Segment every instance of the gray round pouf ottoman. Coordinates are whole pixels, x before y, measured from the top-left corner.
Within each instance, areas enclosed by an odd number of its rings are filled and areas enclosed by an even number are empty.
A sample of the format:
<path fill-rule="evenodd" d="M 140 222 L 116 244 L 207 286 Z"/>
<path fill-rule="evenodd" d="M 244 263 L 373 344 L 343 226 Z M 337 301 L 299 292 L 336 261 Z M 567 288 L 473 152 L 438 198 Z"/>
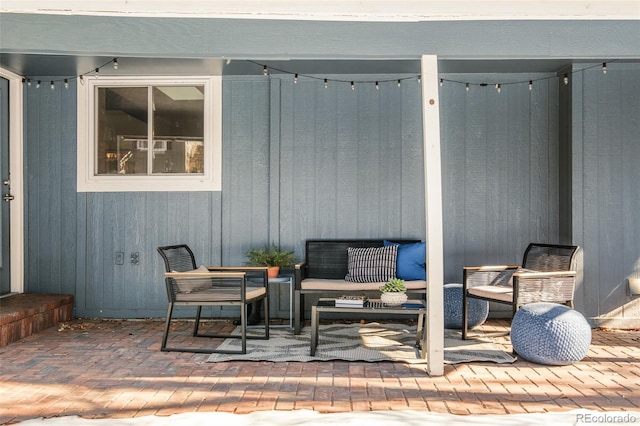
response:
<path fill-rule="evenodd" d="M 462 307 L 463 285 L 458 283 L 451 283 L 443 285 L 444 297 L 444 327 L 450 329 L 462 329 Z M 485 322 L 488 316 L 489 308 L 489 302 L 477 299 L 468 299 L 468 327 L 472 328 Z"/>
<path fill-rule="evenodd" d="M 526 359 L 536 363 L 550 365 L 568 365 L 582 360 L 587 354 L 591 341 L 592 334 L 590 326 L 582 314 L 564 305 L 553 303 L 538 302 L 522 306 L 516 313 L 511 324 L 511 340 L 514 352 Z"/>

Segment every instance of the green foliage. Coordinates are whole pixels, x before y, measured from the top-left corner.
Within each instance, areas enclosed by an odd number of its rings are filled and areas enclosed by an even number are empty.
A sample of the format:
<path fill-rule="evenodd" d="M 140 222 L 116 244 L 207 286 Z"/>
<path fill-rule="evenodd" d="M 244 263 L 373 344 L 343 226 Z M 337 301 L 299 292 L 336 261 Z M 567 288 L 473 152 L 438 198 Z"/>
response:
<path fill-rule="evenodd" d="M 405 281 L 401 279 L 396 278 L 392 278 L 386 283 L 382 286 L 380 287 L 380 291 L 384 293 L 389 292 L 405 292 L 406 290 Z"/>
<path fill-rule="evenodd" d="M 266 246 L 261 249 L 250 249 L 245 254 L 248 260 L 245 264 L 252 266 L 274 266 L 285 267 L 292 266 L 295 261 L 294 251 L 281 251 L 274 243 L 270 247 Z"/>

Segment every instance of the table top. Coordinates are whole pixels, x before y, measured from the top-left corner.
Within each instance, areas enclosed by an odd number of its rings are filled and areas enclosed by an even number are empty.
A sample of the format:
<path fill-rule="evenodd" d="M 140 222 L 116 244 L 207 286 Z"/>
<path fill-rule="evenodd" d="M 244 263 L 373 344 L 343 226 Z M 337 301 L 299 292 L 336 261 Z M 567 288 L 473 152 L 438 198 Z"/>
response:
<path fill-rule="evenodd" d="M 274 278 L 268 278 L 268 282 L 271 283 L 287 283 L 291 281 L 291 277 L 281 276 Z"/>
<path fill-rule="evenodd" d="M 343 310 L 349 310 L 360 311 L 364 310 L 369 311 L 387 311 L 385 312 L 397 311 L 393 313 L 404 312 L 417 312 L 426 310 L 426 306 L 422 300 L 415 299 L 411 299 L 400 305 L 387 305 L 379 299 L 370 299 L 365 302 L 364 306 L 341 306 L 335 307 L 335 298 L 320 298 L 314 308 L 321 310 L 334 310 L 338 311 Z"/>

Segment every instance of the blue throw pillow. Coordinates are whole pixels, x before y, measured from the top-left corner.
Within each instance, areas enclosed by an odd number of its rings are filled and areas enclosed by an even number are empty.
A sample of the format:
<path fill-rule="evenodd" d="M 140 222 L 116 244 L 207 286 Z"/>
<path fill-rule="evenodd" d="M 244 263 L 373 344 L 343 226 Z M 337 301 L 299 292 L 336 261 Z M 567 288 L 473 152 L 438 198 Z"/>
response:
<path fill-rule="evenodd" d="M 425 263 L 426 251 L 426 242 L 422 242 L 407 244 L 400 244 L 390 241 L 384 240 L 384 246 L 398 245 L 397 258 L 396 277 L 407 281 L 416 280 L 426 280 L 426 267 Z"/>

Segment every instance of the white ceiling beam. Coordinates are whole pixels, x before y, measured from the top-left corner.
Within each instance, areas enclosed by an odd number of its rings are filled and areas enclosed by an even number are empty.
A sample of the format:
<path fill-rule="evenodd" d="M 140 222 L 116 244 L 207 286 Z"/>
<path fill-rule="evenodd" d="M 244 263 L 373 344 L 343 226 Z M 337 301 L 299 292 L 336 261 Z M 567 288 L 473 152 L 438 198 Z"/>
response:
<path fill-rule="evenodd" d="M 70 1 L 54 0 L 3 0 L 0 4 L 0 12 L 77 15 L 119 16 L 189 17 L 243 19 L 315 20 L 344 21 L 378 21 L 401 22 L 421 21 L 498 20 L 636 20 L 640 19 L 640 3 L 636 0 L 496 0 L 491 1 L 469 0 L 418 0 L 400 1 L 378 0 L 325 0 L 316 2 L 308 1 L 274 0 L 186 0 L 179 1 L 159 0 L 74 0 Z"/>

